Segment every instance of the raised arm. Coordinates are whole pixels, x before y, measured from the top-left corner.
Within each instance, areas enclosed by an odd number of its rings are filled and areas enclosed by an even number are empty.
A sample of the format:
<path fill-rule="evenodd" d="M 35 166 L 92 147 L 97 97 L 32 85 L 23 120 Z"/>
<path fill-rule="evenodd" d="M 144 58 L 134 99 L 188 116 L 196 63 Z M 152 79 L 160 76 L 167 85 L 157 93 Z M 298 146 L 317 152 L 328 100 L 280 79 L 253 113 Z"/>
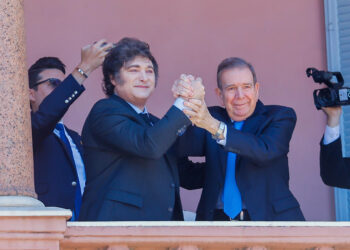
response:
<path fill-rule="evenodd" d="M 119 150 L 139 157 L 150 158 L 150 159 L 159 158 L 166 152 L 175 141 L 178 135 L 179 130 L 185 126 L 190 124 L 190 121 L 183 112 L 174 106 L 171 107 L 161 120 L 155 123 L 153 127 L 144 126 L 141 119 L 134 114 L 127 110 L 121 105 L 117 104 L 112 107 L 104 102 L 101 102 L 96 104 L 88 118 L 91 124 L 91 130 L 95 138 L 107 145 L 109 149 Z"/>
<path fill-rule="evenodd" d="M 61 84 L 52 91 L 40 104 L 36 112 L 31 112 L 33 143 L 35 145 L 40 144 L 41 141 L 53 131 L 55 126 L 59 120 L 60 121 L 70 106 L 80 95 L 85 89 L 82 84 L 91 73 L 94 70 L 101 65 L 107 52 L 113 45 L 104 40 L 100 40 L 94 44 L 85 46 L 81 51 L 81 61 L 69 76 L 63 80 Z"/>

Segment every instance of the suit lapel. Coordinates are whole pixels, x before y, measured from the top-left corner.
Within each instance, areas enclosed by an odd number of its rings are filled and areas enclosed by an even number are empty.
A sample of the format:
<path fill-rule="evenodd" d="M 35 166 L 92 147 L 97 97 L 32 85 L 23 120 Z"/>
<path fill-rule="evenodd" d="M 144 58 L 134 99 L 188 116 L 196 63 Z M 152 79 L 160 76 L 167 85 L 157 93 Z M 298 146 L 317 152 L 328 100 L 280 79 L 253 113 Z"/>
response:
<path fill-rule="evenodd" d="M 263 123 L 265 119 L 264 113 L 265 109 L 264 104 L 263 106 L 262 102 L 258 101 L 254 113 L 249 118 L 245 120 L 242 128 L 242 132 L 247 132 L 251 134 L 256 134 L 258 130 Z M 237 168 L 239 168 L 241 159 L 241 155 L 237 155 L 236 160 L 236 164 Z"/>
<path fill-rule="evenodd" d="M 227 163 L 227 158 L 228 152 L 223 149 L 225 148 L 221 146 L 217 147 L 217 142 L 213 140 L 212 141 L 215 145 L 214 144 L 214 148 L 217 148 L 219 157 L 219 164 L 220 174 L 219 179 L 220 177 L 220 183 L 223 183 L 225 179 L 225 175 Z M 222 112 L 218 114 L 217 119 L 223 122 L 228 126 L 231 126 L 232 124 L 231 120 L 228 115 L 226 111 L 226 109 L 222 109 Z"/>
<path fill-rule="evenodd" d="M 65 154 L 69 161 L 74 173 L 76 173 L 75 163 L 73 157 L 72 159 L 72 154 L 70 152 L 71 149 L 68 149 L 64 142 L 56 135 L 55 136 L 56 138 L 61 145 L 63 149 Z"/>
<path fill-rule="evenodd" d="M 150 126 L 150 125 L 146 123 L 142 117 L 124 100 L 118 96 L 116 95 L 112 95 L 110 98 L 115 101 L 123 105 L 129 112 L 130 116 L 134 118 L 133 120 L 135 120 L 139 123 L 145 126 Z M 153 123 L 153 121 L 154 117 L 151 114 L 151 119 Z"/>
<path fill-rule="evenodd" d="M 77 149 L 81 156 L 83 156 L 83 150 L 82 143 L 81 139 L 79 135 L 71 131 L 70 129 L 66 128 L 67 133 L 68 133 L 72 140 L 75 145 L 76 145 Z"/>

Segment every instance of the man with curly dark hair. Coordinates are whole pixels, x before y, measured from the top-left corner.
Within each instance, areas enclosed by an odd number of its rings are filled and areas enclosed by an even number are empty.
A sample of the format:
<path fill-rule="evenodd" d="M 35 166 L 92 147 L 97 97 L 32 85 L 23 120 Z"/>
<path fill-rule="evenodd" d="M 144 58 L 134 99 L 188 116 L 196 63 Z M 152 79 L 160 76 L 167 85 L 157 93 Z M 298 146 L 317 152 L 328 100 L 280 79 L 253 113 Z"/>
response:
<path fill-rule="evenodd" d="M 91 110 L 83 127 L 82 138 L 85 151 L 86 173 L 87 180 L 83 201 L 80 220 L 96 221 L 153 220 L 183 220 L 183 216 L 179 194 L 180 180 L 177 166 L 178 162 L 175 151 L 171 149 L 183 127 L 192 124 L 181 108 L 176 102 L 160 120 L 148 112 L 145 105 L 155 88 L 158 77 L 158 65 L 151 53 L 148 44 L 139 40 L 131 38 L 124 38 L 117 43 L 107 56 L 103 64 L 104 90 L 108 97 L 97 102 Z M 190 162 L 184 162 L 181 166 L 186 166 Z M 190 169 L 195 172 L 196 167 Z M 193 187 L 197 183 L 191 183 Z"/>

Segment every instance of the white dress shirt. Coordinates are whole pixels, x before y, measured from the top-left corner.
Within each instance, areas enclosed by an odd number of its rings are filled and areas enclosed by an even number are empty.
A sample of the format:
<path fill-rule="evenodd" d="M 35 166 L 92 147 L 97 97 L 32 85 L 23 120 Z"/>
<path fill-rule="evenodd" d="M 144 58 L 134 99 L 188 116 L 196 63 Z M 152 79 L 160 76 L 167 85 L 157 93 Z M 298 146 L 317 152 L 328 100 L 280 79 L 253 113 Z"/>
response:
<path fill-rule="evenodd" d="M 85 169 L 82 157 L 76 145 L 73 141 L 72 139 L 67 132 L 65 128 L 64 130 L 65 134 L 69 141 L 71 147 L 76 168 L 79 181 L 81 190 L 81 194 L 83 195 L 86 179 Z M 60 138 L 59 133 L 60 132 L 56 129 L 54 129 L 54 134 Z M 63 122 L 62 121 L 58 122 L 63 124 Z"/>
<path fill-rule="evenodd" d="M 327 124 L 326 126 L 324 135 L 323 144 L 326 145 L 331 143 L 338 139 L 340 136 L 340 126 L 338 125 L 334 127 L 329 127 Z"/>

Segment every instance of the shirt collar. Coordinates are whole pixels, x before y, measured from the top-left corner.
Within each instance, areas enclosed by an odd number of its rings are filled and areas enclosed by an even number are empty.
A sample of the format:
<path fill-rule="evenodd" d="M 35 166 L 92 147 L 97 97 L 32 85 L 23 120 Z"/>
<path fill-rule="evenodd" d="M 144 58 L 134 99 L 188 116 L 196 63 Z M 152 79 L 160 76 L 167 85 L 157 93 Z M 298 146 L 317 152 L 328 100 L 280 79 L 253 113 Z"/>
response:
<path fill-rule="evenodd" d="M 145 106 L 143 110 L 142 110 L 133 104 L 126 101 L 135 111 L 137 114 L 143 113 L 144 114 L 148 114 L 147 108 Z M 117 95 L 115 92 L 114 94 L 117 96 Z"/>
<path fill-rule="evenodd" d="M 147 108 L 145 106 L 143 110 L 142 110 L 136 106 L 131 103 L 127 102 L 135 111 L 137 114 L 143 113 L 144 114 L 148 114 Z"/>
<path fill-rule="evenodd" d="M 232 123 L 237 123 L 235 122 L 240 123 L 244 123 L 245 121 L 246 120 L 241 121 L 237 122 L 239 121 L 235 121 L 230 118 L 230 119 Z"/>

